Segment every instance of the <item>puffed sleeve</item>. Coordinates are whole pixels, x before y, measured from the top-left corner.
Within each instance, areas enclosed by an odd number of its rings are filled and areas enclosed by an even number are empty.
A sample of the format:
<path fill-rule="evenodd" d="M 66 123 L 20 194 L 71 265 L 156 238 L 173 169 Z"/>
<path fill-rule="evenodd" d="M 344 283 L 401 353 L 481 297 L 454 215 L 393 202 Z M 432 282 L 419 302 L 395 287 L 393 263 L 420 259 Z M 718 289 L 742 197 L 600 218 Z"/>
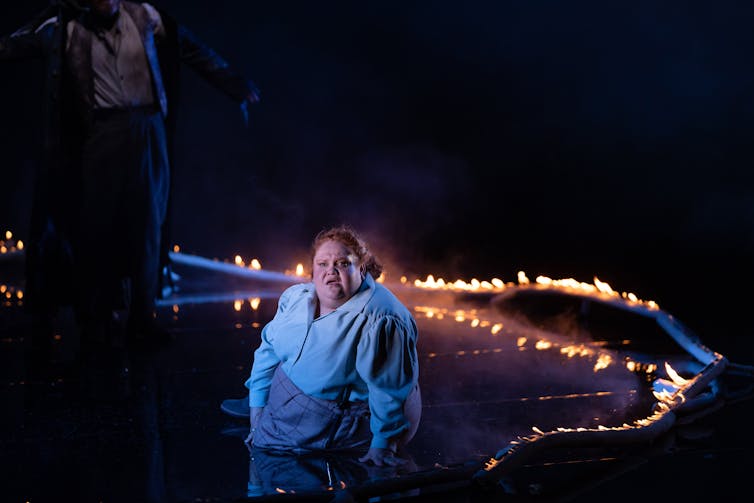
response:
<path fill-rule="evenodd" d="M 371 444 L 372 448 L 387 448 L 391 439 L 405 431 L 410 427 L 403 408 L 406 399 L 418 380 L 418 360 L 416 347 L 417 329 L 413 319 L 404 320 L 394 316 L 388 315 L 377 318 L 366 330 L 358 344 L 356 359 L 356 369 L 368 386 L 371 417 L 370 425 L 373 436 Z"/>
<path fill-rule="evenodd" d="M 251 407 L 263 407 L 267 404 L 272 377 L 280 359 L 274 349 L 274 337 L 276 321 L 282 317 L 286 310 L 290 301 L 291 290 L 287 289 L 280 297 L 276 313 L 272 320 L 266 324 L 261 333 L 261 342 L 255 353 L 251 373 L 245 384 L 249 391 L 249 401 Z"/>

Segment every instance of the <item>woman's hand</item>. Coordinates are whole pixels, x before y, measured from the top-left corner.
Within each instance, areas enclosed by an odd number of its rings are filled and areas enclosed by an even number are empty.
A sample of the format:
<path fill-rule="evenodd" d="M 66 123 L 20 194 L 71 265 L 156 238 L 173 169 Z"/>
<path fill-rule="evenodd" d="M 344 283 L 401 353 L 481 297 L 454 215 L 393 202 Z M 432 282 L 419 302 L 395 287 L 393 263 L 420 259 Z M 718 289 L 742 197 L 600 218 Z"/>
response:
<path fill-rule="evenodd" d="M 246 445 L 250 447 L 253 443 L 253 437 L 255 430 L 255 428 L 258 423 L 262 413 L 263 407 L 252 407 L 250 410 L 250 431 L 248 435 L 245 440 Z"/>
<path fill-rule="evenodd" d="M 359 458 L 359 462 L 368 462 L 370 461 L 377 466 L 400 466 L 405 465 L 408 461 L 399 457 L 389 448 L 370 448 L 364 457 Z"/>

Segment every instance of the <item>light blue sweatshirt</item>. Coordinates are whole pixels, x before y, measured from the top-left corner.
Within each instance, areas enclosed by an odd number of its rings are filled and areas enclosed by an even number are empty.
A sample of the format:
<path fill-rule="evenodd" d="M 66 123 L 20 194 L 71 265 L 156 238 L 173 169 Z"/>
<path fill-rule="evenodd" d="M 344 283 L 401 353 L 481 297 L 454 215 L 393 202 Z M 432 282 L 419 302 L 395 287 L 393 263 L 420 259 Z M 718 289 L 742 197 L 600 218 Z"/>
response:
<path fill-rule="evenodd" d="M 263 407 L 267 402 L 273 373 L 278 364 L 290 379 L 306 394 L 335 401 L 346 385 L 351 385 L 350 401 L 368 401 L 371 414 L 370 425 L 373 437 L 370 447 L 387 448 L 390 439 L 408 429 L 409 425 L 403 411 L 403 403 L 418 382 L 417 329 L 415 321 L 409 310 L 387 289 L 367 274 L 358 292 L 335 311 L 315 319 L 316 295 L 314 283 L 296 284 L 285 290 L 280 298 L 275 316 L 262 330 L 260 345 L 256 351 L 250 377 L 245 383 L 250 392 L 249 399 L 251 407 Z"/>

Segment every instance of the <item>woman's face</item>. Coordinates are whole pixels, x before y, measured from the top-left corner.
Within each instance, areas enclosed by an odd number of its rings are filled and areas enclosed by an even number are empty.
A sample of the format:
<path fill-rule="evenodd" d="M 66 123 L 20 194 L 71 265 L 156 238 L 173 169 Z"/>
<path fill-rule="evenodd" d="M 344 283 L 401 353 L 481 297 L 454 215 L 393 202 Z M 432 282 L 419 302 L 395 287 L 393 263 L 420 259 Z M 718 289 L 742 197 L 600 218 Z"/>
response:
<path fill-rule="evenodd" d="M 322 311 L 328 312 L 337 308 L 353 296 L 359 288 L 363 279 L 357 257 L 346 246 L 336 241 L 328 240 L 321 244 L 315 253 L 313 261 L 313 280 Z"/>

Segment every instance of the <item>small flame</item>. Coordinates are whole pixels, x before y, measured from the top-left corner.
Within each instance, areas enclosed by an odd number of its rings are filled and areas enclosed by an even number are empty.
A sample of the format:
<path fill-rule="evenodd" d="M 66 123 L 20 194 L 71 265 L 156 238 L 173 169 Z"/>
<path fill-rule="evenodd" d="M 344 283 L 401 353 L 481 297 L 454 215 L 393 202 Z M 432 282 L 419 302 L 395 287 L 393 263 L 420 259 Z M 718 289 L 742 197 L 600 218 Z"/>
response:
<path fill-rule="evenodd" d="M 569 359 L 577 355 L 581 357 L 588 356 L 594 352 L 588 348 L 582 344 L 583 345 L 573 345 L 565 346 L 560 349 L 561 354 L 565 354 Z"/>
<path fill-rule="evenodd" d="M 610 286 L 608 283 L 600 281 L 595 275 L 594 279 L 594 283 L 597 288 L 600 292 L 612 295 L 616 293 Z"/>
<path fill-rule="evenodd" d="M 261 302 L 261 298 L 257 297 L 256 297 L 249 300 L 250 306 L 252 310 L 256 310 L 258 309 Z"/>
<path fill-rule="evenodd" d="M 250 263 L 249 267 L 252 269 L 257 270 L 261 270 L 262 268 L 261 264 L 258 259 L 254 258 Z"/>
<path fill-rule="evenodd" d="M 176 304 L 172 306 L 172 311 L 177 314 L 178 313 L 180 309 L 178 305 Z"/>
<path fill-rule="evenodd" d="M 535 348 L 539 350 L 543 350 L 548 349 L 552 347 L 552 343 L 550 341 L 540 340 L 536 342 L 535 347 Z"/>
<path fill-rule="evenodd" d="M 17 250 L 22 250 L 24 249 L 24 245 L 23 241 L 19 240 L 18 239 L 16 246 L 19 249 Z"/>
<path fill-rule="evenodd" d="M 238 312 L 241 311 L 243 305 L 243 301 L 239 300 L 235 300 L 234 303 L 234 310 Z"/>
<path fill-rule="evenodd" d="M 598 359 L 593 368 L 594 372 L 607 368 L 612 362 L 612 357 L 608 354 L 599 354 Z"/>
<path fill-rule="evenodd" d="M 240 255 L 236 255 L 234 261 L 236 265 L 243 267 L 245 264 L 241 256 Z"/>
<path fill-rule="evenodd" d="M 299 263 L 298 262 L 295 272 L 296 276 L 303 276 L 304 274 L 304 268 L 303 264 Z"/>
<path fill-rule="evenodd" d="M 5 238 L 6 240 L 10 240 L 11 239 L 13 235 L 11 231 L 9 230 L 8 229 L 5 233 Z"/>
<path fill-rule="evenodd" d="M 682 386 L 688 383 L 689 381 L 678 374 L 669 364 L 670 363 L 665 362 L 665 369 L 672 381 L 677 385 Z"/>
<path fill-rule="evenodd" d="M 180 251 L 180 246 L 176 244 L 173 246 L 173 250 L 175 253 L 179 253 Z"/>
<path fill-rule="evenodd" d="M 681 403 L 685 401 L 685 397 L 680 389 L 680 384 L 660 378 L 654 381 L 653 386 L 654 389 L 652 393 L 656 399 L 660 402 L 668 404 Z"/>
<path fill-rule="evenodd" d="M 643 363 L 637 362 L 627 359 L 626 362 L 626 367 L 629 371 L 636 372 L 642 371 L 648 374 L 653 374 L 657 369 L 656 364 L 652 363 Z"/>

